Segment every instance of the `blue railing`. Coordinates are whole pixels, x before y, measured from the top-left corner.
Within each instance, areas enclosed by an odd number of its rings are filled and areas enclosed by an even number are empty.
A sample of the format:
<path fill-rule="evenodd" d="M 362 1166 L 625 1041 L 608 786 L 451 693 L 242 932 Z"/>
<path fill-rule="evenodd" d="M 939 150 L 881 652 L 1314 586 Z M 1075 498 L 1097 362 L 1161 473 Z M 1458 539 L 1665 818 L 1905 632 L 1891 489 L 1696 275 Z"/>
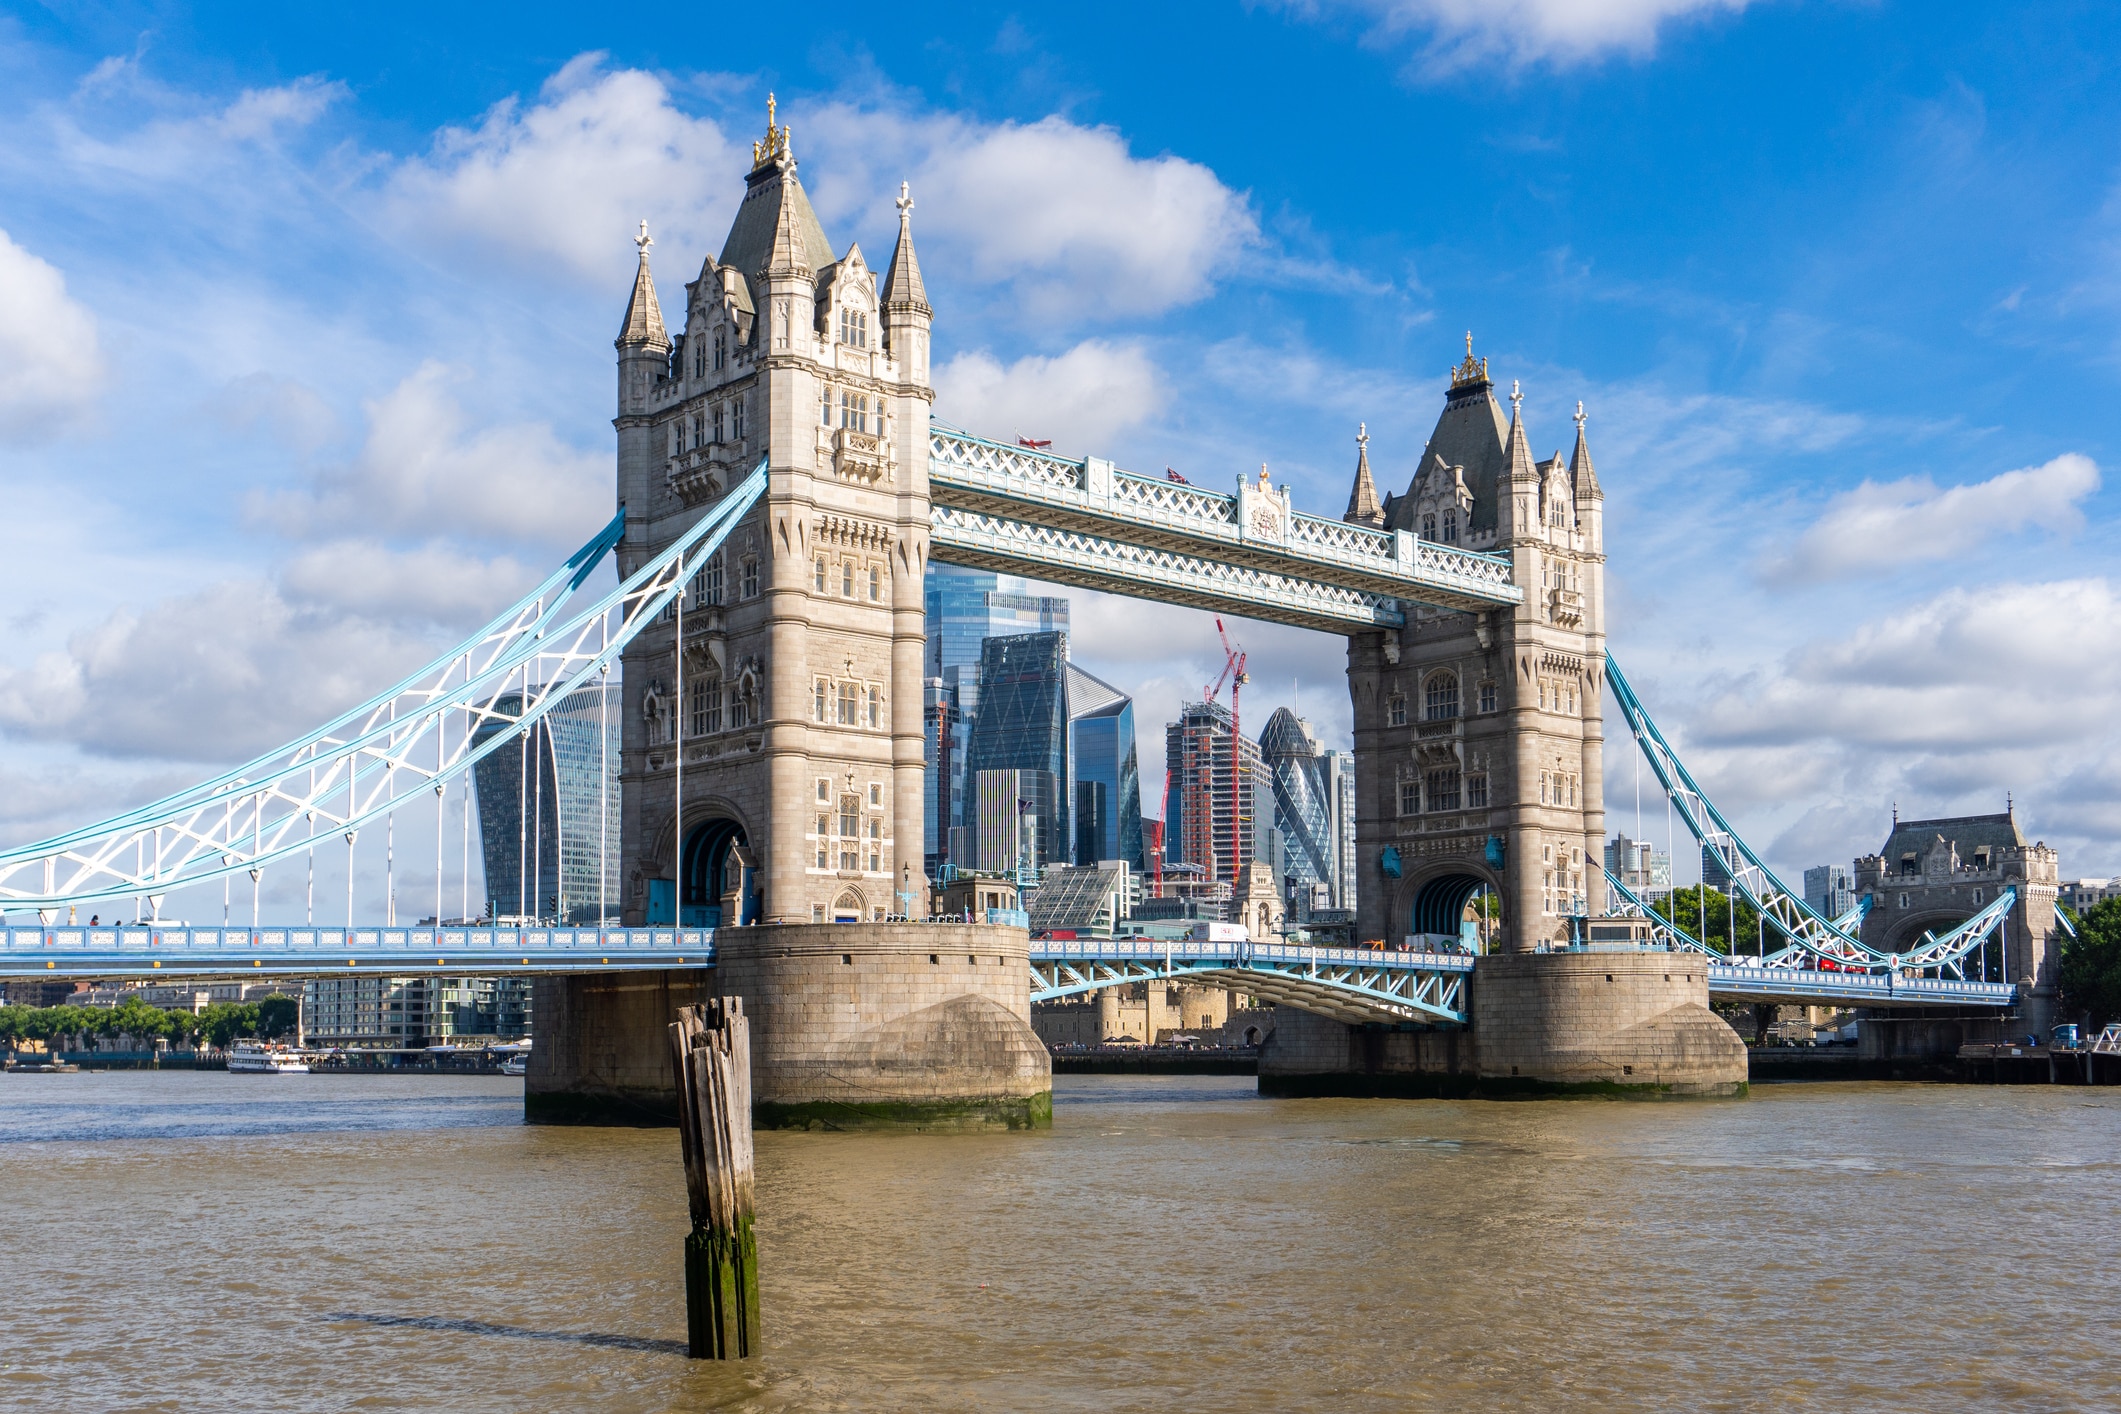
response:
<path fill-rule="evenodd" d="M 427 927 L 287 927 L 235 928 L 74 926 L 0 929 L 0 972 L 11 974 L 190 972 L 236 969 L 326 971 L 367 966 L 397 969 L 596 970 L 605 967 L 711 965 L 715 930 L 702 928 Z"/>

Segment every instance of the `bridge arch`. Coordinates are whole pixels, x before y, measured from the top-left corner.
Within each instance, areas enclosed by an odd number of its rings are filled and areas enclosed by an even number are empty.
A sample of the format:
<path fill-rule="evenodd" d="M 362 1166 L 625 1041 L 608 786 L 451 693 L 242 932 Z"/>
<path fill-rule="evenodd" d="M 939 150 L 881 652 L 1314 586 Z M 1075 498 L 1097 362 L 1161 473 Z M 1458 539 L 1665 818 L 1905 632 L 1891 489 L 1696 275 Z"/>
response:
<path fill-rule="evenodd" d="M 1455 864 L 1412 883 L 1408 912 L 1408 933 L 1460 937 L 1464 911 L 1473 898 L 1484 890 L 1503 896 L 1497 881 L 1487 871 L 1459 863 Z"/>
<path fill-rule="evenodd" d="M 680 925 L 735 926 L 756 921 L 758 906 L 756 882 L 746 862 L 749 846 L 747 831 L 740 821 L 725 815 L 717 815 L 688 825 L 680 855 Z M 725 917 L 727 898 L 736 897 L 738 916 Z"/>

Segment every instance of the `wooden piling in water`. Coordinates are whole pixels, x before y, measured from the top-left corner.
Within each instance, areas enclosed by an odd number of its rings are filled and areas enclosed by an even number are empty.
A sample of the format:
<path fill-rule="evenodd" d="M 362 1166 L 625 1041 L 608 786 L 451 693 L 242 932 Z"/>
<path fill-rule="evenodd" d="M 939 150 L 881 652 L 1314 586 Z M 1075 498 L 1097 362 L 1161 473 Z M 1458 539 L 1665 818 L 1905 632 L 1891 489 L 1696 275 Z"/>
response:
<path fill-rule="evenodd" d="M 678 1021 L 669 1027 L 679 1100 L 680 1122 L 692 1229 L 684 1244 L 689 1350 L 692 1359 L 735 1359 L 752 1357 L 760 1349 L 760 1318 L 755 1231 L 749 1035 L 740 997 L 726 997 L 678 1010 Z"/>

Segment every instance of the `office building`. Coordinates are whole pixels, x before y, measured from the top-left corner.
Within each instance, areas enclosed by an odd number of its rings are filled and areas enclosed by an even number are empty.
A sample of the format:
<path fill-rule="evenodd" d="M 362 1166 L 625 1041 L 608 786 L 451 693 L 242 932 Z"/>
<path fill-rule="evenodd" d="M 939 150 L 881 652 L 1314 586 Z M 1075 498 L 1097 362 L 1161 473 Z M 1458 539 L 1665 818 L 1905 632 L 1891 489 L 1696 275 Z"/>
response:
<path fill-rule="evenodd" d="M 1353 851 L 1354 837 L 1352 759 L 1349 753 L 1325 751 L 1310 723 L 1285 707 L 1274 712 L 1260 736 L 1259 751 L 1272 788 L 1273 816 L 1267 854 L 1286 899 L 1302 921 L 1315 910 L 1352 908 Z"/>
<path fill-rule="evenodd" d="M 1853 871 L 1845 866 L 1828 864 L 1807 868 L 1803 873 L 1804 900 L 1813 910 L 1829 920 L 1838 918 L 1856 904 Z"/>
<path fill-rule="evenodd" d="M 1670 853 L 1653 849 L 1652 844 L 1619 834 L 1607 842 L 1604 852 L 1604 868 L 1638 897 L 1646 901 L 1658 901 L 1668 896 L 1672 886 Z"/>
<path fill-rule="evenodd" d="M 1233 720 L 1229 708 L 1218 702 L 1187 703 L 1179 719 L 1166 727 L 1165 872 L 1177 864 L 1200 865 L 1205 883 L 1232 883 L 1242 865 L 1269 852 L 1272 823 L 1272 785 L 1256 741 L 1236 737 L 1233 756 Z"/>
<path fill-rule="evenodd" d="M 550 920 L 570 924 L 592 924 L 606 914 L 616 919 L 620 895 L 619 796 L 621 689 L 616 682 L 579 690 L 554 706 L 526 732 L 512 735 L 506 720 L 489 720 L 474 733 L 474 746 L 508 737 L 474 767 L 488 916 Z M 521 711 L 521 695 L 509 693 L 495 700 L 494 711 L 504 718 Z M 705 709 L 704 696 L 686 704 L 694 713 Z M 536 859 L 535 869 L 524 870 L 525 858 Z"/>

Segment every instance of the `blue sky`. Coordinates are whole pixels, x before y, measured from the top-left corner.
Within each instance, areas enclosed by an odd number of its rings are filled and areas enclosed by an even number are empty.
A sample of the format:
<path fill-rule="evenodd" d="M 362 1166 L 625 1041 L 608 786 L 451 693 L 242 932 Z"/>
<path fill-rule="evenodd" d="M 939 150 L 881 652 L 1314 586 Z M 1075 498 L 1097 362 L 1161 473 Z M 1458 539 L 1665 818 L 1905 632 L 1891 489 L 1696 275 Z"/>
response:
<path fill-rule="evenodd" d="M 2121 313 L 2121 21 L 2109 7 L 1685 0 L 1329 0 L 1303 5 L 1075 6 L 1063 12 L 804 6 L 799 23 L 762 25 L 721 10 L 610 15 L 560 8 L 47 6 L 0 8 L 0 662 L 0 838 L 25 839 L 92 817 L 292 735 L 448 642 L 599 524 L 610 503 L 611 349 L 642 217 L 668 304 L 724 232 L 772 89 L 830 235 L 883 258 L 906 179 L 936 317 L 939 416 L 1218 485 L 1264 460 L 1315 511 L 1343 504 L 1361 419 L 1382 481 L 1403 490 L 1467 328 L 1501 379 L 1522 379 L 1535 451 L 1562 448 L 1581 397 L 1606 494 L 1613 649 L 1726 811 L 1785 870 L 1877 847 L 1889 815 L 1998 809 L 2007 790 L 2071 875 L 2121 873 L 2121 615 L 2114 574 Z M 1139 698 L 1147 734 L 1215 672 L 1212 625 L 1178 610 L 1151 655 L 1123 602 L 1077 594 L 1077 657 Z M 1344 741 L 1348 714 L 1338 640 L 1246 624 L 1259 713 L 1288 700 Z M 1615 828 L 1632 825 L 1634 760 L 1616 746 L 1607 778 Z"/>

